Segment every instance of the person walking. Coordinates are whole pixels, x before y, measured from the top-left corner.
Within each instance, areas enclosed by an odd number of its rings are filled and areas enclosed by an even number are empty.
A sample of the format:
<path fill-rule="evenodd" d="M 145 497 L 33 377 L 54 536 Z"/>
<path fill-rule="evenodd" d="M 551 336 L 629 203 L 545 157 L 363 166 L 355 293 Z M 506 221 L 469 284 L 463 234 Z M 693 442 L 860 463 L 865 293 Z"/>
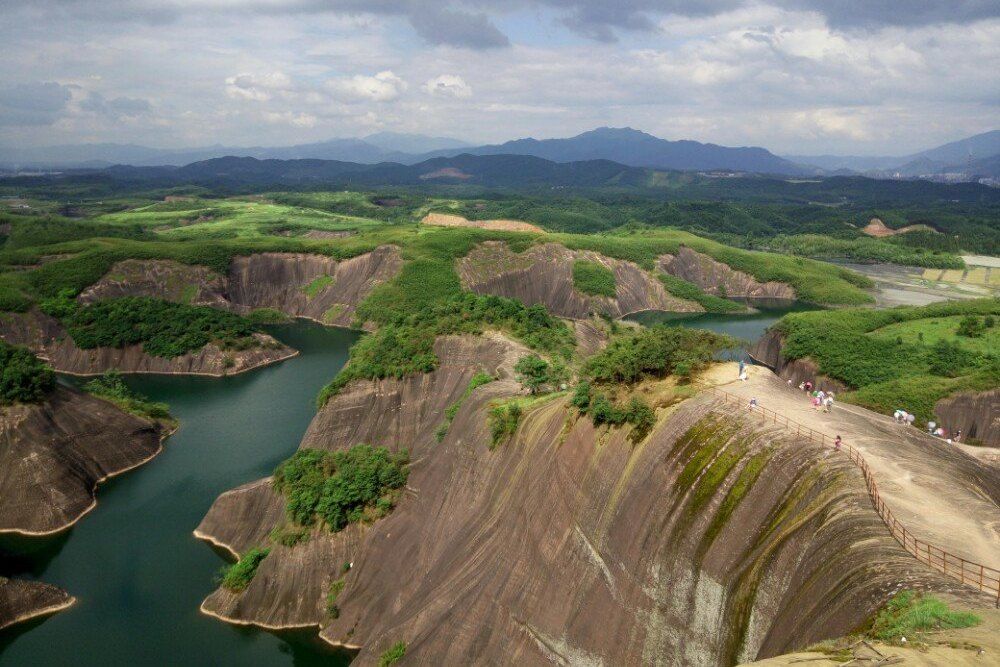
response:
<path fill-rule="evenodd" d="M 752 409 L 756 407 L 759 407 L 758 404 L 756 397 L 753 397 L 750 399 L 749 408 Z"/>
<path fill-rule="evenodd" d="M 738 376 L 741 380 L 745 379 L 744 374 L 745 363 L 742 357 L 739 361 L 738 370 Z"/>
<path fill-rule="evenodd" d="M 838 434 L 835 439 L 834 444 L 834 446 L 836 451 L 840 451 L 842 440 L 841 436 Z"/>
<path fill-rule="evenodd" d="M 830 413 L 834 404 L 834 400 L 832 396 L 828 395 L 824 401 L 824 408 L 826 413 Z"/>

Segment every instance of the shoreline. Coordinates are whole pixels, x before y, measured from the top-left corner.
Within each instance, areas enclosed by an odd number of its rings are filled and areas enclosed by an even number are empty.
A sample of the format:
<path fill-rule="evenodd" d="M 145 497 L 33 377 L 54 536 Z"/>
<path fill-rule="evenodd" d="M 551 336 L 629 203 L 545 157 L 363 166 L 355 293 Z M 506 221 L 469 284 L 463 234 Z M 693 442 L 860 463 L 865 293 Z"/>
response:
<path fill-rule="evenodd" d="M 256 364 L 234 372 L 220 373 L 194 372 L 166 371 L 124 370 L 113 368 L 109 368 L 103 371 L 86 373 L 62 370 L 53 367 L 53 371 L 60 374 L 83 378 L 92 377 L 99 377 L 110 371 L 115 371 L 123 375 L 152 375 L 175 376 L 210 377 L 219 379 L 239 375 L 275 364 L 295 357 L 301 354 L 298 350 L 293 350 L 290 354 Z M 51 364 L 51 360 L 41 355 L 37 356 Z"/>
<path fill-rule="evenodd" d="M 77 601 L 76 597 L 70 596 L 66 602 L 39 609 L 33 611 L 16 617 L 8 623 L 0 625 L 0 632 L 16 626 L 22 623 L 35 619 L 52 615 L 65 610 L 73 606 Z"/>
<path fill-rule="evenodd" d="M 9 529 L 0 528 L 0 536 L 9 535 L 32 538 L 50 537 L 65 532 L 73 527 L 88 514 L 98 506 L 97 493 L 100 485 L 112 479 L 142 466 L 151 461 L 164 451 L 164 442 L 180 428 L 179 424 L 168 431 L 161 434 L 158 448 L 147 458 L 123 469 L 110 473 L 96 480 L 90 492 L 92 499 L 90 505 L 83 510 L 71 521 L 57 528 L 45 531 L 28 531 L 15 528 Z"/>

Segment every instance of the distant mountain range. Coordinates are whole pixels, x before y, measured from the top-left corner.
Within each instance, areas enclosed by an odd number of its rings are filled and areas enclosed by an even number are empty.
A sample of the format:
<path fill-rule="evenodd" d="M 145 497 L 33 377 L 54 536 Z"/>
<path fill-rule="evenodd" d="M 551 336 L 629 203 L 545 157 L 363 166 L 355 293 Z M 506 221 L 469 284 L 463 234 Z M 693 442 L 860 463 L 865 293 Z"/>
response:
<path fill-rule="evenodd" d="M 430 159 L 463 155 L 514 155 L 535 157 L 559 164 L 604 160 L 629 167 L 682 171 L 729 172 L 791 176 L 865 175 L 881 178 L 937 177 L 942 174 L 963 174 L 999 178 L 1000 130 L 989 132 L 910 155 L 894 157 L 832 156 L 778 156 L 761 147 L 730 147 L 684 140 L 668 141 L 634 129 L 601 127 L 566 139 L 519 139 L 500 144 L 473 146 L 454 138 L 384 132 L 360 138 L 347 138 L 281 147 L 228 147 L 219 145 L 192 149 L 160 149 L 124 144 L 87 144 L 25 149 L 0 149 L 0 167 L 24 169 L 98 168 L 121 164 L 135 166 L 181 166 L 222 157 L 250 157 L 262 160 L 328 160 L 364 164 L 394 163 L 398 165 L 414 165 Z"/>
<path fill-rule="evenodd" d="M 889 176 L 916 177 L 940 174 L 957 173 L 999 178 L 998 159 L 1000 155 L 1000 130 L 994 130 L 909 155 L 893 157 L 840 156 L 822 155 L 817 156 L 791 155 L 785 158 L 798 164 L 815 166 L 827 172 L 851 172 L 877 176 Z"/>

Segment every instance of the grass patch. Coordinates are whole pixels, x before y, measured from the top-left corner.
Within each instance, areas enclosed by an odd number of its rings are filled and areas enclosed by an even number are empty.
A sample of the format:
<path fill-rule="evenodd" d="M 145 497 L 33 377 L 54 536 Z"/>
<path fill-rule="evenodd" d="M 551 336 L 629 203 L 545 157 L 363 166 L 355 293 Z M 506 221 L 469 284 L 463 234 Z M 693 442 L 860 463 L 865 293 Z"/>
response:
<path fill-rule="evenodd" d="M 395 664 L 405 656 L 407 646 L 405 642 L 399 641 L 381 654 L 379 659 L 378 666 L 381 667 L 389 667 Z"/>
<path fill-rule="evenodd" d="M 253 579 L 260 564 L 267 556 L 270 550 L 253 547 L 246 552 L 236 563 L 224 568 L 221 573 L 221 586 L 233 592 L 240 592 L 246 589 Z"/>
<path fill-rule="evenodd" d="M 250 312 L 247 317 L 251 324 L 256 325 L 280 324 L 289 322 L 292 318 L 280 310 L 269 308 L 257 308 Z"/>
<path fill-rule="evenodd" d="M 742 312 L 747 309 L 740 304 L 705 292 L 697 285 L 678 277 L 661 272 L 657 272 L 657 277 L 668 291 L 674 296 L 686 300 L 694 301 L 702 306 L 706 312 L 720 314 Z"/>
<path fill-rule="evenodd" d="M 872 638 L 891 643 L 899 643 L 904 636 L 909 641 L 919 640 L 929 632 L 940 630 L 971 627 L 979 624 L 982 620 L 973 613 L 952 611 L 944 602 L 930 595 L 918 594 L 909 590 L 904 590 L 894 596 L 876 616 L 868 633 Z"/>
<path fill-rule="evenodd" d="M 316 278 L 308 284 L 301 288 L 308 298 L 311 299 L 317 296 L 320 292 L 333 285 L 335 280 L 332 276 L 324 275 Z"/>
<path fill-rule="evenodd" d="M 596 296 L 601 296 L 614 298 L 616 294 L 616 280 L 613 271 L 601 264 L 586 260 L 575 260 L 572 269 L 573 282 L 575 289 L 585 294 Z"/>
<path fill-rule="evenodd" d="M 470 381 L 466 389 L 457 401 L 446 408 L 445 413 L 445 419 L 435 433 L 435 437 L 438 442 L 442 442 L 446 435 L 451 424 L 465 400 L 470 396 L 475 389 L 479 387 L 494 381 L 496 378 L 489 374 L 482 372 L 477 372 Z"/>
<path fill-rule="evenodd" d="M 119 372 L 111 370 L 83 385 L 84 391 L 109 401 L 113 403 L 124 411 L 148 419 L 176 423 L 169 413 L 169 406 L 165 403 L 151 401 L 144 396 L 130 389 Z"/>
<path fill-rule="evenodd" d="M 488 423 L 490 428 L 491 438 L 489 449 L 492 450 L 510 438 L 515 433 L 522 414 L 521 404 L 515 400 L 510 402 L 497 404 L 491 407 L 488 416 Z"/>

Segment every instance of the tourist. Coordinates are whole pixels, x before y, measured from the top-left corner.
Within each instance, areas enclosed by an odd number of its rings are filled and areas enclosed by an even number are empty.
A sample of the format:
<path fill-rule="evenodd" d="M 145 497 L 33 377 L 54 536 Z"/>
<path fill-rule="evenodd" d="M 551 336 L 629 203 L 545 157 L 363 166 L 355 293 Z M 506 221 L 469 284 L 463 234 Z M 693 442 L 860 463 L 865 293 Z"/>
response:
<path fill-rule="evenodd" d="M 838 451 L 840 450 L 842 442 L 842 437 L 838 434 L 835 439 L 834 444 L 835 449 Z"/>
<path fill-rule="evenodd" d="M 823 405 L 826 413 L 830 413 L 832 409 L 834 400 L 829 394 L 824 401 Z"/>
<path fill-rule="evenodd" d="M 744 376 L 745 364 L 743 359 L 739 359 L 738 374 L 739 379 L 744 380 L 745 378 Z"/>
<path fill-rule="evenodd" d="M 955 434 L 954 441 L 958 443 L 961 439 L 962 432 L 961 429 L 958 429 Z"/>
<path fill-rule="evenodd" d="M 805 389 L 807 393 L 811 393 L 812 391 L 813 385 L 811 381 L 807 381 L 805 384 Z"/>
<path fill-rule="evenodd" d="M 894 413 L 894 419 L 897 423 L 901 423 L 905 421 L 906 412 L 902 410 L 898 409 Z"/>
<path fill-rule="evenodd" d="M 799 390 L 804 392 L 805 390 L 806 392 L 805 386 L 806 388 L 805 382 L 800 382 L 800 383 L 798 386 Z"/>
<path fill-rule="evenodd" d="M 812 402 L 813 407 L 815 410 L 819 410 L 821 403 L 821 401 L 818 395 L 817 395 L 813 397 Z"/>
<path fill-rule="evenodd" d="M 739 380 L 744 382 L 748 380 L 748 375 L 746 369 L 744 368 L 745 369 L 741 369 L 739 376 Z"/>
<path fill-rule="evenodd" d="M 758 407 L 758 402 L 756 398 L 757 397 L 752 397 L 749 404 L 749 408 L 752 409 Z"/>
<path fill-rule="evenodd" d="M 933 421 L 929 421 L 927 426 L 928 430 L 928 433 L 933 435 L 935 433 L 936 423 Z"/>
<path fill-rule="evenodd" d="M 908 426 L 913 426 L 914 424 L 915 419 L 915 415 L 911 414 L 907 414 L 906 418 L 906 422 Z"/>

